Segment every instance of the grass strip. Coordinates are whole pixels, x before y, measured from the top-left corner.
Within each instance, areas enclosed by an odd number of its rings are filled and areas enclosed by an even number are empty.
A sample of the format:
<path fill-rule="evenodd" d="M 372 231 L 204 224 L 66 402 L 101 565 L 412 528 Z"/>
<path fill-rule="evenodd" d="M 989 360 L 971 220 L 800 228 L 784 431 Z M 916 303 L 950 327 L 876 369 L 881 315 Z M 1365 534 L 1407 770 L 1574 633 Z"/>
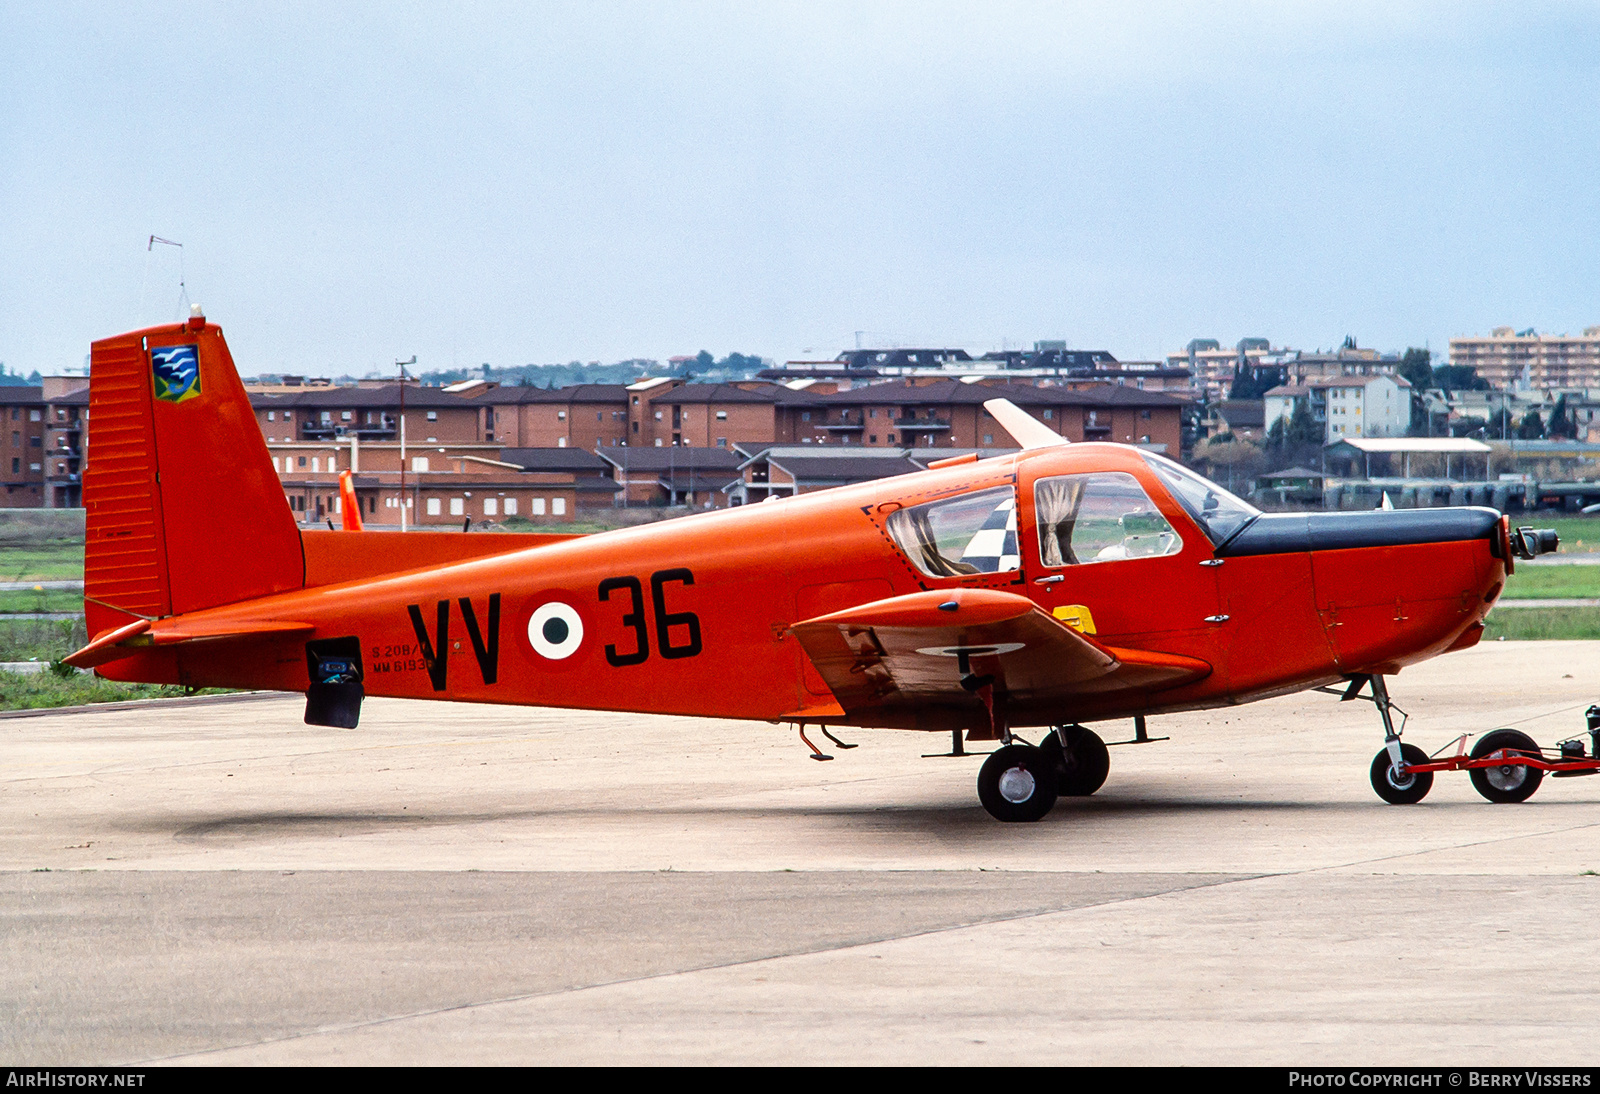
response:
<path fill-rule="evenodd" d="M 181 697 L 192 694 L 223 694 L 230 689 L 202 689 L 193 693 L 181 686 L 126 683 L 104 679 L 89 673 L 74 673 L 67 677 L 47 671 L 23 674 L 0 671 L 0 710 L 26 710 L 145 699 Z"/>
<path fill-rule="evenodd" d="M 82 593 L 76 590 L 58 589 L 37 589 L 33 590 L 0 590 L 0 614 L 32 612 L 72 612 L 80 614 L 84 611 Z"/>
<path fill-rule="evenodd" d="M 0 662 L 13 661 L 55 661 L 87 644 L 84 620 L 80 617 L 72 620 L 52 620 L 0 619 Z"/>
<path fill-rule="evenodd" d="M 1504 599 L 1585 598 L 1600 598 L 1600 565 L 1519 565 L 1507 582 L 1502 595 Z"/>
<path fill-rule="evenodd" d="M 1491 612 L 1485 623 L 1484 642 L 1502 638 L 1517 640 L 1553 640 L 1600 639 L 1600 607 L 1571 607 L 1567 608 L 1533 608 Z"/>
<path fill-rule="evenodd" d="M 82 580 L 84 567 L 84 546 L 81 541 L 38 544 L 0 546 L 0 581 L 77 580 Z"/>

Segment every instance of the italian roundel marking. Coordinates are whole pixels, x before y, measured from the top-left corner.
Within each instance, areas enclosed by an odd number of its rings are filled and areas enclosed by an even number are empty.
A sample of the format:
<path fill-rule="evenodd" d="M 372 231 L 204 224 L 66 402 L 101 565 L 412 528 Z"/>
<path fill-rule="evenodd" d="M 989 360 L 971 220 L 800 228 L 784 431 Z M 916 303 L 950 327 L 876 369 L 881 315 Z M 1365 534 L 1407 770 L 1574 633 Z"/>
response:
<path fill-rule="evenodd" d="M 561 602 L 550 602 L 539 607 L 530 618 L 528 626 L 528 637 L 535 651 L 543 657 L 553 660 L 566 659 L 578 650 L 583 639 L 583 622 L 574 608 Z"/>

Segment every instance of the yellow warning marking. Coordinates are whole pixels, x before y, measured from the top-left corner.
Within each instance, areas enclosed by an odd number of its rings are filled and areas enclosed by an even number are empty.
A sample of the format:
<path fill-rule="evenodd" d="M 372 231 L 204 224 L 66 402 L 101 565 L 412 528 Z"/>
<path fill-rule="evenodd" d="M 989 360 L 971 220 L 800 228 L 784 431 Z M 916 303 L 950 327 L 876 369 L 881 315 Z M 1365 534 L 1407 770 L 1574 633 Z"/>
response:
<path fill-rule="evenodd" d="M 1097 633 L 1096 626 L 1090 609 L 1084 605 L 1067 605 L 1054 608 L 1052 613 L 1054 617 L 1066 625 L 1086 634 L 1093 635 Z"/>

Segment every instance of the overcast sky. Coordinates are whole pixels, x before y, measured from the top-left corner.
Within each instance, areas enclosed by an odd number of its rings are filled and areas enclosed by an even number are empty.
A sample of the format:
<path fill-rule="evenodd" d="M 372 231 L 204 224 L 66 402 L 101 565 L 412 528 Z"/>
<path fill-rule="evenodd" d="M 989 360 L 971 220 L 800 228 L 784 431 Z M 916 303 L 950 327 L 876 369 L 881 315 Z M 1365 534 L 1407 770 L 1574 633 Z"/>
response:
<path fill-rule="evenodd" d="M 956 345 L 979 351 L 1049 338 L 1145 360 L 1201 337 L 1329 348 L 1351 333 L 1363 344 L 1393 350 L 1504 324 L 1575 333 L 1600 321 L 1600 8 L 1593 4 L 1333 3 L 1194 4 L 670 3 L 284 5 L 0 2 L 0 362 L 24 372 L 80 365 L 90 340 L 177 315 L 181 256 L 149 235 L 180 241 L 188 294 L 225 328 L 242 372 L 363 372 L 415 354 L 422 368 L 737 352 L 830 356 L 855 344 Z"/>

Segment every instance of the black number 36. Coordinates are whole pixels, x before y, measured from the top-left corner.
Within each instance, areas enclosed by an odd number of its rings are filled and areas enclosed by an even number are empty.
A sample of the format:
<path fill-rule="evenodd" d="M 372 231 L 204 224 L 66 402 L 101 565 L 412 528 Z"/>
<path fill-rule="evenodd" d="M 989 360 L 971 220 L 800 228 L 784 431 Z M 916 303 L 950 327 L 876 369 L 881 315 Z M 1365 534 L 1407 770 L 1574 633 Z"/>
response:
<path fill-rule="evenodd" d="M 668 612 L 665 601 L 665 585 L 670 582 L 679 582 L 687 587 L 694 584 L 693 573 L 685 567 L 654 572 L 650 579 L 657 647 L 661 656 L 668 659 L 692 657 L 703 651 L 700 620 L 694 612 Z M 604 652 L 609 663 L 618 667 L 640 664 L 649 657 L 649 637 L 644 608 L 641 582 L 634 576 L 607 578 L 599 584 L 598 597 L 601 601 L 609 601 L 613 592 L 628 590 L 631 608 L 621 619 L 623 626 L 633 631 L 633 650 L 620 652 L 616 644 L 606 644 Z M 674 645 L 675 632 L 685 640 Z"/>

